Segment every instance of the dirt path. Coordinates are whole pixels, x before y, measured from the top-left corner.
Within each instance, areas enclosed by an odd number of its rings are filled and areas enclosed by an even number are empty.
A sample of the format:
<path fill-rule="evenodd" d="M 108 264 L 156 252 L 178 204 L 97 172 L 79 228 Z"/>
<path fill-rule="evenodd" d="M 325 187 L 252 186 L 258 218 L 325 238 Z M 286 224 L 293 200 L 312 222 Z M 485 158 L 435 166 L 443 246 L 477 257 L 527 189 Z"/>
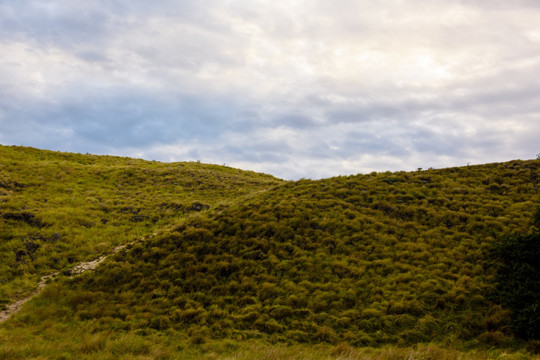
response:
<path fill-rule="evenodd" d="M 7 309 L 0 311 L 0 323 L 1 323 L 9 319 L 11 315 L 19 311 L 22 305 L 40 293 L 46 286 L 47 281 L 53 278 L 58 275 L 58 271 L 41 277 L 40 281 L 36 290 L 28 296 L 24 298 L 7 305 Z M 70 276 L 75 276 L 83 273 L 89 270 L 93 270 L 109 256 L 114 254 L 125 248 L 128 245 L 120 245 L 112 250 L 111 254 L 102 256 L 92 261 L 83 262 L 72 268 L 70 272 Z"/>

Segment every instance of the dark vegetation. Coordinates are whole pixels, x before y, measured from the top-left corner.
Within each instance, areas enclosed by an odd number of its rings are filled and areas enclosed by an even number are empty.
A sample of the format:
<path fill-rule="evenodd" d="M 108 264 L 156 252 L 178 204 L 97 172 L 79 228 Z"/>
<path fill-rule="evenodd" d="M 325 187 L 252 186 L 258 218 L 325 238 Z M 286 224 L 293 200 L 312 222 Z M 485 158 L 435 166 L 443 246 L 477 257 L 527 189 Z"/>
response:
<path fill-rule="evenodd" d="M 54 177 L 31 181 L 3 165 L 0 187 L 8 196 L 0 211 L 11 230 L 3 231 L 2 244 L 18 241 L 16 246 L 2 248 L 0 254 L 11 262 L 0 270 L 1 276 L 22 266 L 17 254 L 35 269 L 61 269 L 70 263 L 55 264 L 51 259 L 60 251 L 79 260 L 120 243 L 111 236 L 100 239 L 107 244 L 93 252 L 91 247 L 74 247 L 72 242 L 56 248 L 67 237 L 65 224 L 81 223 L 68 230 L 82 240 L 116 227 L 131 234 L 121 239 L 125 243 L 161 228 L 158 234 L 134 243 L 105 261 L 96 271 L 73 278 L 61 278 L 0 330 L 0 339 L 11 339 L 11 347 L 4 347 L 4 355 L 27 357 L 29 352 L 14 350 L 13 346 L 34 340 L 48 345 L 69 337 L 73 343 L 91 342 L 89 351 L 67 344 L 70 356 L 79 352 L 107 354 L 114 358 L 115 343 L 119 341 L 162 343 L 172 354 L 219 340 L 235 344 L 247 341 L 294 344 L 333 344 L 339 349 L 390 344 L 404 346 L 433 342 L 446 347 L 485 348 L 508 348 L 521 346 L 514 334 L 516 314 L 506 296 L 492 296 L 499 288 L 496 281 L 505 262 L 495 256 L 494 246 L 502 234 L 531 232 L 530 220 L 539 200 L 540 161 L 532 160 L 416 172 L 376 173 L 311 181 L 284 182 L 265 176 L 216 166 L 187 163 L 182 166 L 116 158 L 43 153 L 54 158 L 65 156 L 63 182 L 57 182 Z M 77 172 L 89 177 L 56 204 L 64 208 L 64 220 L 53 223 L 51 200 L 43 188 L 62 187 Z M 34 187 L 34 198 L 49 204 L 25 206 L 13 196 Z M 3 152 L 34 152 L 32 158 L 42 153 L 33 149 L 0 148 Z M 22 236 L 5 236 L 20 228 L 31 229 Z M 91 173 L 91 165 L 78 162 L 97 161 L 101 170 Z M 111 188 L 107 196 L 91 193 L 107 186 Z M 150 356 L 151 346 L 133 355 Z M 41 252 L 46 244 L 57 253 Z M 40 166 L 38 160 L 24 172 Z M 87 335 L 95 337 L 96 346 Z"/>
<path fill-rule="evenodd" d="M 496 278 L 496 296 L 498 301 L 506 305 L 511 311 L 511 324 L 515 333 L 526 339 L 540 339 L 540 206 L 533 220 L 533 228 L 531 232 L 526 234 L 515 233 L 503 237 L 495 243 L 495 253 L 503 261 Z M 540 351 L 540 342 L 536 342 L 538 348 Z"/>

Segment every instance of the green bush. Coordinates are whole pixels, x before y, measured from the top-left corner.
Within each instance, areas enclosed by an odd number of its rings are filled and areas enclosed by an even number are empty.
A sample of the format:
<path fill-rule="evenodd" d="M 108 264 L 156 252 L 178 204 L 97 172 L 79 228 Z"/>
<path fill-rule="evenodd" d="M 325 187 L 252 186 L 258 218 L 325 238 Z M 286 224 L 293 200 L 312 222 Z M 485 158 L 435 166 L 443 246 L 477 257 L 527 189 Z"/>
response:
<path fill-rule="evenodd" d="M 496 291 L 496 297 L 511 310 L 512 329 L 520 336 L 527 339 L 540 339 L 540 281 L 539 277 L 540 271 L 540 206 L 535 214 L 533 231 L 527 234 L 511 234 L 500 239 L 495 246 L 495 251 L 502 263 L 496 279 L 497 286 Z"/>

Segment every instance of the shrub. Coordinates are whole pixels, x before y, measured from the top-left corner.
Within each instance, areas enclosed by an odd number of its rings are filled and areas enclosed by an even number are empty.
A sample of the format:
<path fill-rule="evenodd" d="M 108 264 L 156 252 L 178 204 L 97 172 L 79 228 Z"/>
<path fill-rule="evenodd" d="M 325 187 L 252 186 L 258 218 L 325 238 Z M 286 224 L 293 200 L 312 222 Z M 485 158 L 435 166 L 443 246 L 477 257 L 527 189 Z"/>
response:
<path fill-rule="evenodd" d="M 503 237 L 496 243 L 495 250 L 497 255 L 502 261 L 496 280 L 496 298 L 511 310 L 512 327 L 516 334 L 527 339 L 540 339 L 540 282 L 537 277 L 540 272 L 540 232 L 538 228 L 534 228 L 530 234 L 513 234 Z M 540 206 L 535 216 L 535 222 L 539 218 Z"/>

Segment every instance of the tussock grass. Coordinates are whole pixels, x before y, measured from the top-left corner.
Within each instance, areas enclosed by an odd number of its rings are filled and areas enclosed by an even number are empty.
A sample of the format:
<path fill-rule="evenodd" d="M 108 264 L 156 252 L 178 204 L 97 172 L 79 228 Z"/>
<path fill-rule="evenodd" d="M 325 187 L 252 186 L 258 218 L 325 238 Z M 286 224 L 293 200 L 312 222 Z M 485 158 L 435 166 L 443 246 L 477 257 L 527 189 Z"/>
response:
<path fill-rule="evenodd" d="M 121 359 L 136 359 L 231 360 L 395 360 L 489 360 L 493 359 L 518 360 L 539 359 L 539 357 L 522 351 L 482 350 L 460 350 L 435 344 L 421 344 L 411 347 L 398 347 L 389 345 L 379 348 L 356 348 L 344 343 L 333 346 L 329 345 L 309 345 L 303 344 L 289 345 L 269 344 L 253 341 L 238 343 L 215 341 L 197 347 L 187 346 L 184 340 L 172 337 L 166 338 L 162 336 L 142 336 L 131 333 L 119 335 L 100 333 L 86 336 L 77 346 L 67 342 L 60 343 L 58 348 L 42 343 L 32 344 L 23 348 L 6 344 L 0 345 L 0 359 L 93 359 L 98 360 Z"/>
<path fill-rule="evenodd" d="M 47 151 L 24 147 L 0 146 L 0 306 L 15 299 L 23 298 L 35 289 L 41 275 L 68 269 L 79 262 L 93 259 L 107 253 L 116 246 L 138 240 L 172 224 L 187 216 L 268 188 L 282 182 L 270 176 L 220 166 L 196 163 L 164 163 L 117 157 L 86 155 Z"/>
<path fill-rule="evenodd" d="M 73 278 L 61 275 L 6 323 L 0 325 L 0 358 L 185 359 L 527 359 L 535 358 L 510 331 L 511 313 L 492 299 L 493 281 L 500 265 L 491 250 L 498 234 L 527 231 L 538 200 L 540 160 L 413 172 L 377 173 L 312 181 L 282 182 L 271 177 L 217 166 L 192 163 L 165 164 L 131 159 L 42 152 L 34 149 L 0 147 L 0 198 L 0 215 L 7 226 L 0 231 L 0 300 L 17 297 L 37 282 L 41 273 L 57 269 L 67 270 L 79 261 L 106 252 L 119 243 L 132 243 L 92 271 Z M 538 346 L 529 342 L 531 353 Z"/>
<path fill-rule="evenodd" d="M 173 329 L 187 337 L 191 346 L 203 345 L 211 339 L 263 340 L 275 343 L 339 344 L 344 341 L 356 347 L 395 345 L 405 347 L 420 343 L 435 342 L 469 346 L 510 348 L 518 344 L 509 329 L 510 313 L 490 297 L 498 264 L 491 251 L 497 231 L 511 232 L 527 229 L 534 209 L 535 186 L 540 170 L 540 161 L 516 161 L 509 163 L 412 173 L 378 174 L 286 183 L 230 206 L 198 213 L 157 236 L 132 246 L 104 262 L 95 272 L 61 283 L 58 294 L 44 293 L 42 299 L 57 311 L 56 317 L 98 321 L 98 330 L 129 330 L 162 331 Z"/>

